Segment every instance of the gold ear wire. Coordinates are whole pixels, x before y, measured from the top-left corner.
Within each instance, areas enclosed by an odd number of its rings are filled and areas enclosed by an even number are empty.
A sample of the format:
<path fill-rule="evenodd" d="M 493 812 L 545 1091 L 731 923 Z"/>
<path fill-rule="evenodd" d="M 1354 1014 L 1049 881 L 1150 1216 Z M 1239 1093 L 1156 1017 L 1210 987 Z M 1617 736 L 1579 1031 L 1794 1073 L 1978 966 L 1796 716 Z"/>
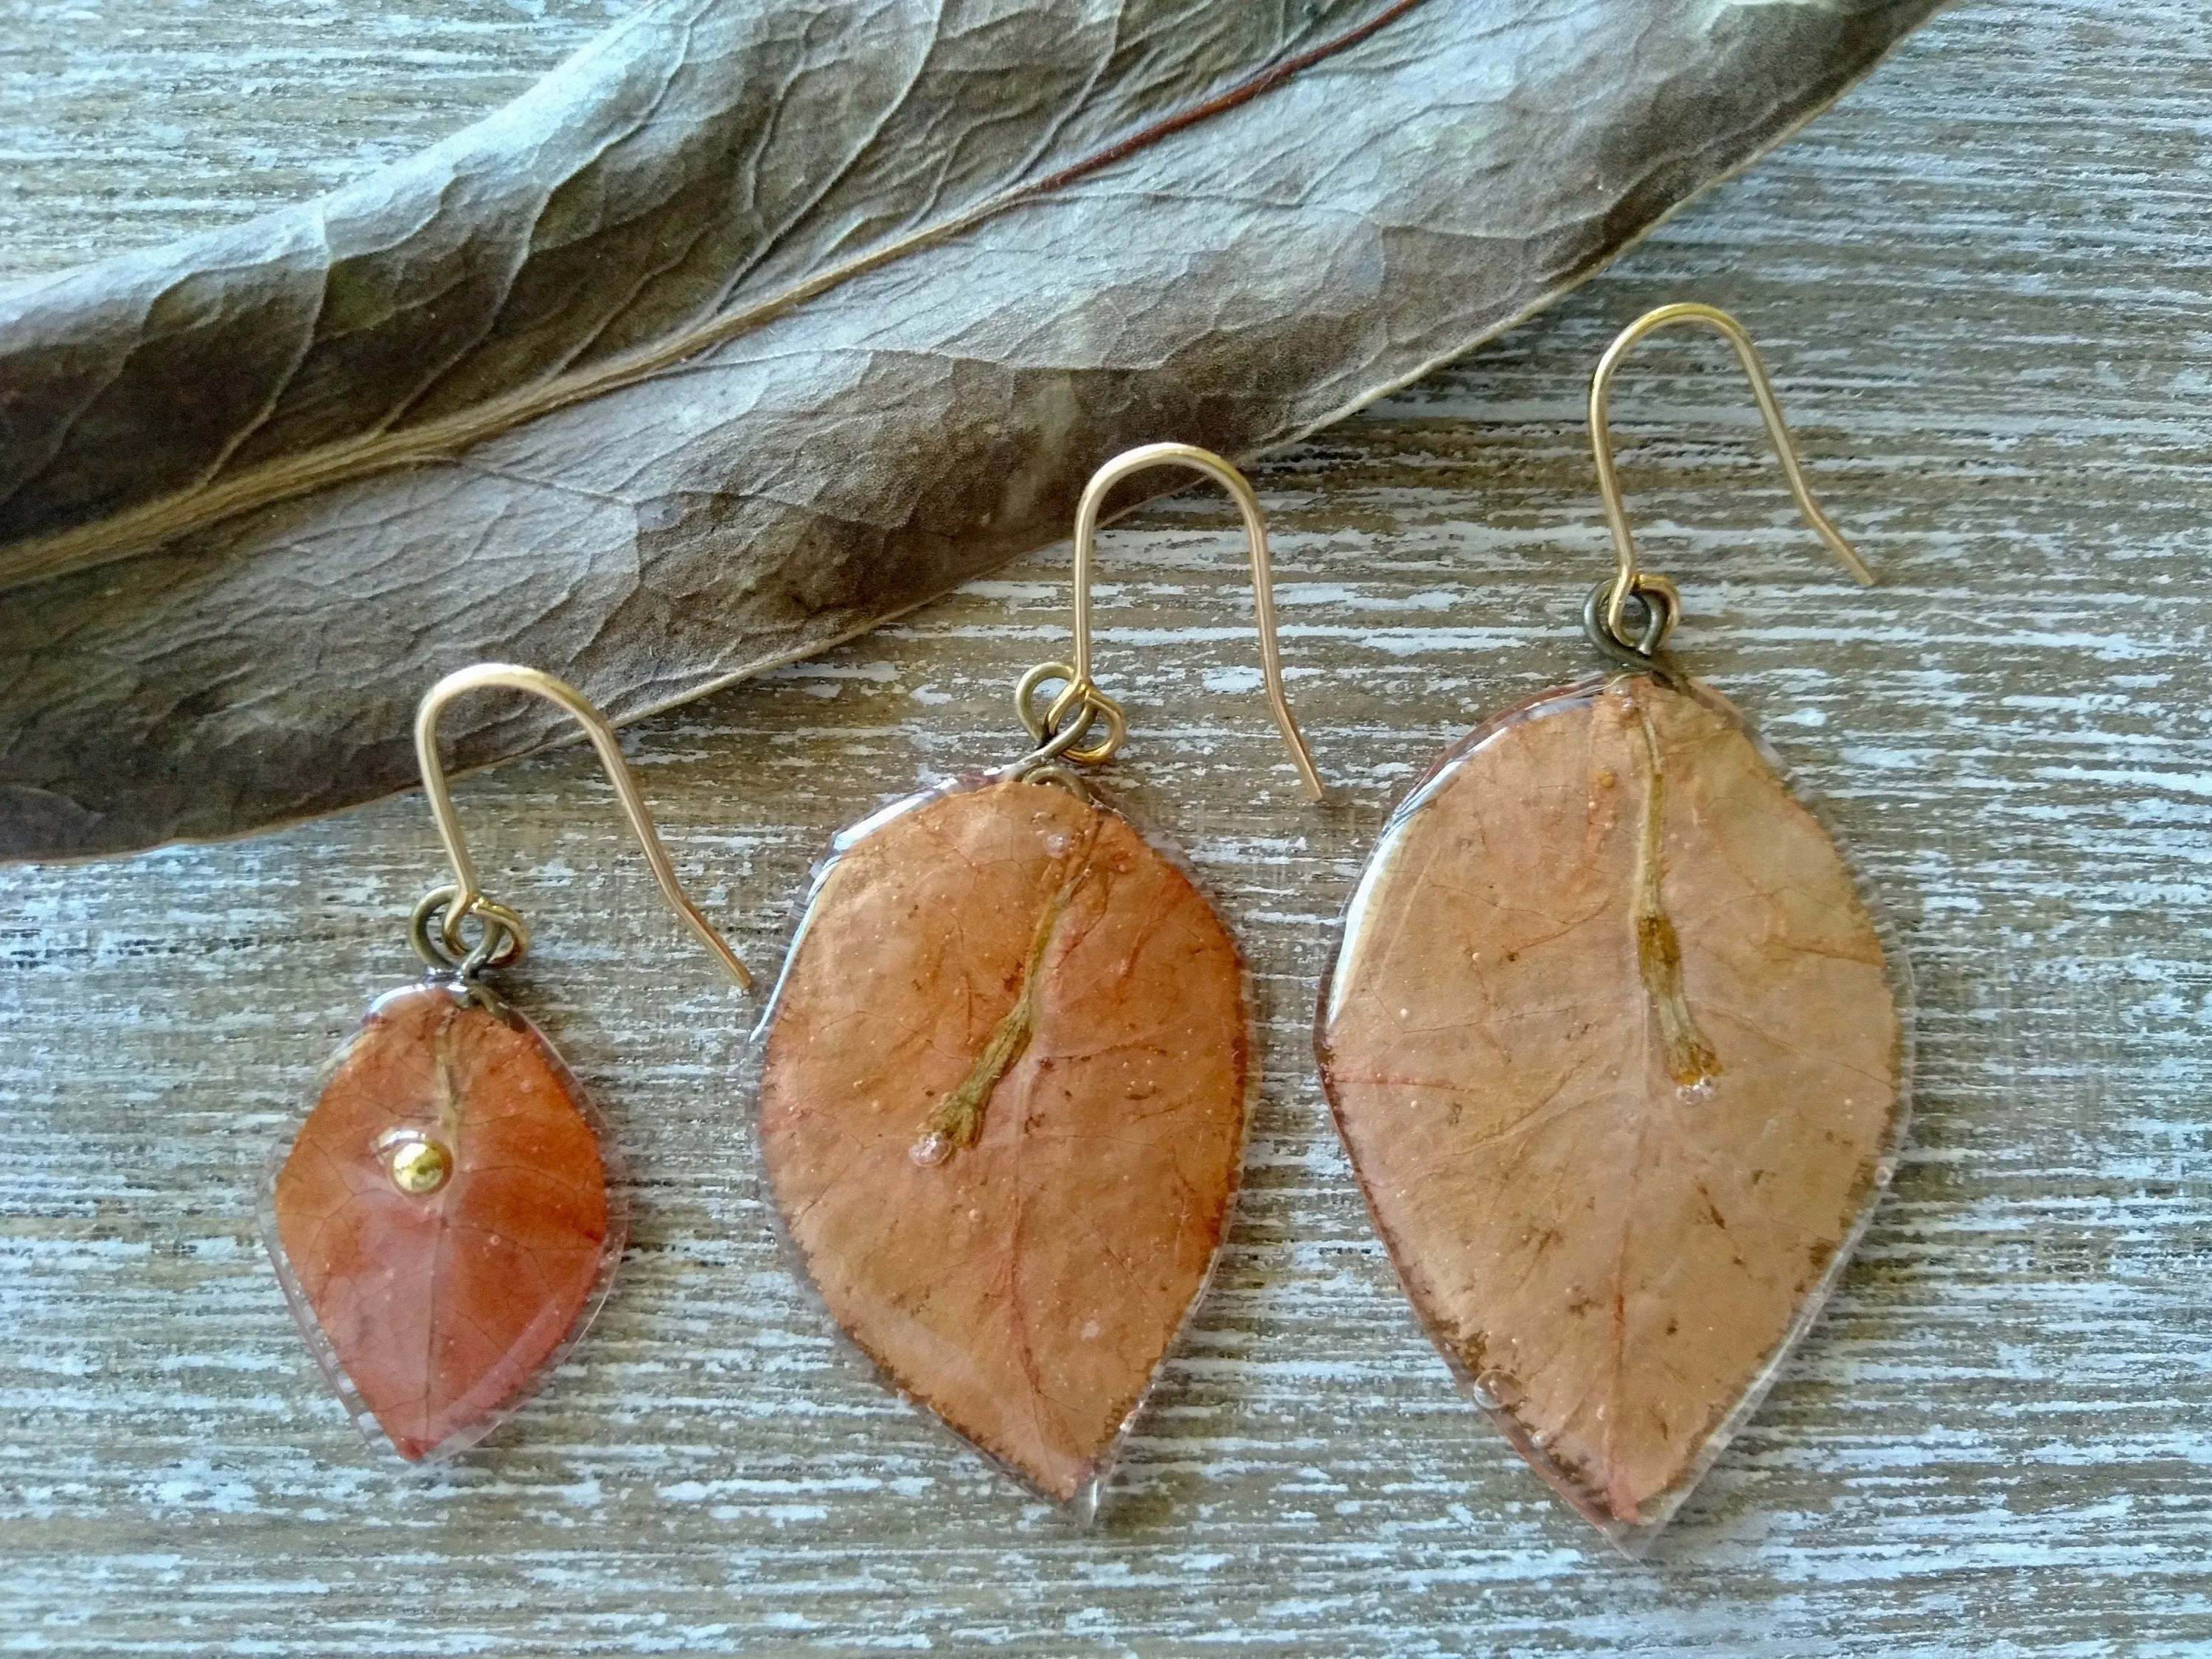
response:
<path fill-rule="evenodd" d="M 1670 625 L 1678 605 L 1672 584 L 1664 576 L 1643 574 L 1621 493 L 1607 422 L 1609 388 L 1617 367 L 1636 343 L 1652 332 L 1680 323 L 1701 323 L 1722 335 L 1731 345 L 1748 380 L 1756 404 L 1778 456 L 1789 489 L 1807 521 L 1863 586 L 1875 585 L 1876 575 L 1817 503 L 1808 486 L 1771 383 L 1749 334 L 1732 316 L 1711 306 L 1686 302 L 1661 306 L 1639 317 L 1620 332 L 1600 359 L 1590 382 L 1588 418 L 1601 498 L 1618 559 L 1618 571 L 1604 599 L 1605 629 L 1617 641 L 1626 640 L 1626 606 L 1630 595 L 1656 592 L 1669 607 L 1664 622 L 1644 635 L 1655 645 Z"/>
<path fill-rule="evenodd" d="M 446 675 L 422 697 L 415 722 L 416 745 L 427 799 L 456 881 L 434 890 L 416 906 L 413 926 L 416 947 L 433 965 L 460 963 L 465 971 L 512 963 L 527 950 L 528 935 L 519 915 L 486 897 L 465 843 L 438 751 L 437 725 L 443 709 L 458 696 L 477 690 L 508 689 L 528 692 L 554 703 L 576 720 L 590 738 L 664 896 L 738 985 L 750 991 L 753 978 L 732 948 L 685 895 L 609 723 L 590 702 L 567 683 L 543 671 L 513 665 L 480 664 Z M 472 950 L 457 932 L 462 919 L 475 915 L 486 927 L 485 940 Z M 434 951 L 428 924 L 442 909 L 437 939 L 450 957 Z"/>
<path fill-rule="evenodd" d="M 1322 800 L 1325 787 L 1291 708 L 1283 683 L 1272 581 L 1272 562 L 1264 514 L 1255 494 L 1240 470 L 1213 452 L 1183 443 L 1158 443 L 1131 449 L 1109 461 L 1093 473 L 1079 503 L 1073 537 L 1073 664 L 1039 664 L 1019 681 L 1015 699 L 1025 726 L 1042 747 L 1031 759 L 1064 758 L 1095 765 L 1111 757 L 1126 736 L 1126 718 L 1116 702 L 1097 687 L 1091 677 L 1091 587 L 1097 524 L 1104 498 L 1114 484 L 1133 473 L 1159 465 L 1181 465 L 1214 479 L 1228 491 L 1237 507 L 1245 529 L 1253 575 L 1257 628 L 1265 686 L 1276 724 L 1312 800 Z M 1053 678 L 1067 683 L 1041 720 L 1030 705 L 1037 685 Z M 1087 747 L 1076 746 L 1096 715 L 1108 721 L 1107 735 Z"/>

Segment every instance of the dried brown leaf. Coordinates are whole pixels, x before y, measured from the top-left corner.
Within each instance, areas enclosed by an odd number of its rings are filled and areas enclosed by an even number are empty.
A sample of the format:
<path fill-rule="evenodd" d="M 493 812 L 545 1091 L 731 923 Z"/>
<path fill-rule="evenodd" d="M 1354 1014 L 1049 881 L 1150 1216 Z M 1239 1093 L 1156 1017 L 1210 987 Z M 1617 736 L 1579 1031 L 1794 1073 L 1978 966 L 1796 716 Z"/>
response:
<path fill-rule="evenodd" d="M 349 1044 L 272 1181 L 268 1238 L 296 1319 L 342 1397 L 357 1401 L 405 1459 L 413 1461 L 467 1445 L 524 1397 L 595 1305 L 622 1243 L 599 1141 L 564 1065 L 528 1023 L 431 983 L 382 999 Z M 403 1135 L 434 1150 L 446 1176 L 428 1191 L 404 1191 L 392 1177 L 392 1147 Z"/>
<path fill-rule="evenodd" d="M 421 688 L 462 663 L 495 658 L 542 664 L 625 720 L 844 638 L 1063 532 L 1081 482 L 1101 459 L 1139 441 L 1179 438 L 1239 456 L 1314 428 L 1482 340 L 1583 277 L 1668 210 L 1820 109 L 1934 7 L 1934 0 L 1340 0 L 1193 7 L 1180 0 L 659 0 L 493 118 L 357 185 L 245 226 L 0 290 L 0 579 L 17 583 L 0 608 L 0 855 L 88 854 L 240 832 L 365 800 L 412 781 L 408 722 Z M 563 731 L 553 712 L 499 708 L 448 727 L 466 764 L 520 753 Z"/>
<path fill-rule="evenodd" d="M 1471 734 L 1393 821 L 1355 900 L 1319 1034 L 1325 1082 L 1373 1213 L 1416 1308 L 1445 1356 L 1528 1459 L 1617 1544 L 1635 1551 L 1662 1524 L 1761 1394 L 1782 1354 L 1817 1310 L 1887 1176 L 1905 1115 L 1902 1027 L 1885 951 L 1846 864 L 1732 712 L 1708 693 L 1631 675 L 1547 696 Z"/>
<path fill-rule="evenodd" d="M 1247 1103 L 1249 1046 L 1241 960 L 1218 919 L 1182 872 L 1118 817 L 1053 787 L 1001 782 L 932 798 L 873 827 L 834 861 L 816 893 L 781 988 L 767 1047 L 761 1128 L 764 1162 L 791 1236 L 832 1314 L 892 1383 L 1043 1491 L 1065 1500 L 1088 1497 L 1210 1272 L 1237 1181 Z"/>

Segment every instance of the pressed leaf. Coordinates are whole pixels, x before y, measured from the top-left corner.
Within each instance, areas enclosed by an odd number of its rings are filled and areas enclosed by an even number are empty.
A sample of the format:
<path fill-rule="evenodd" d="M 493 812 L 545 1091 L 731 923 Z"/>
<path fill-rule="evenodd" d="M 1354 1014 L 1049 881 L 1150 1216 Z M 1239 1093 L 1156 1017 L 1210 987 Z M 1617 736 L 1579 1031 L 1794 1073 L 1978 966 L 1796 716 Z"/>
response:
<path fill-rule="evenodd" d="M 382 999 L 344 1051 L 274 1178 L 269 1206 L 270 1243 L 296 1318 L 339 1395 L 365 1412 L 410 1462 L 458 1449 L 477 1439 L 520 1402 L 595 1308 L 621 1248 L 599 1142 L 564 1066 L 528 1023 L 432 983 Z M 417 1191 L 394 1177 L 394 1158 L 420 1148 L 431 1161 Z"/>
<path fill-rule="evenodd" d="M 1845 862 L 1731 710 L 1703 690 L 1630 675 L 1542 697 L 1469 735 L 1398 812 L 1360 884 L 1322 1011 L 1318 1045 L 1325 1083 L 1373 1214 L 1417 1310 L 1448 1360 L 1524 1455 L 1591 1521 L 1631 1553 L 1648 1544 L 1765 1391 L 1784 1353 L 1816 1313 L 1887 1178 L 1905 1114 L 1902 1023 L 1883 946 Z"/>
<path fill-rule="evenodd" d="M 1132 443 L 1178 438 L 1239 456 L 1311 429 L 1471 346 L 1581 278 L 1674 204 L 1771 143 L 1869 67 L 1935 0 L 1316 0 L 1296 6 L 1048 0 L 1012 7 L 921 0 L 665 0 L 639 13 L 508 109 L 416 158 L 319 201 L 222 232 L 0 290 L 0 578 L 19 583 L 0 608 L 0 854 L 91 854 L 239 832 L 367 799 L 413 781 L 408 723 L 420 689 L 457 665 L 495 657 L 543 664 L 625 719 L 830 644 L 1061 533 L 1089 471 Z M 548 741 L 556 714 L 483 711 L 454 734 L 460 759 L 479 764 Z"/>
<path fill-rule="evenodd" d="M 1042 1491 L 1064 1500 L 1092 1500 L 1121 1436 L 1208 1276 L 1238 1179 L 1250 1053 L 1241 959 L 1218 917 L 1179 869 L 1117 816 L 1054 787 L 1000 782 L 926 798 L 849 833 L 819 883 L 780 990 L 764 1062 L 761 1136 L 769 1176 L 792 1238 L 833 1316 L 894 1385 Z"/>

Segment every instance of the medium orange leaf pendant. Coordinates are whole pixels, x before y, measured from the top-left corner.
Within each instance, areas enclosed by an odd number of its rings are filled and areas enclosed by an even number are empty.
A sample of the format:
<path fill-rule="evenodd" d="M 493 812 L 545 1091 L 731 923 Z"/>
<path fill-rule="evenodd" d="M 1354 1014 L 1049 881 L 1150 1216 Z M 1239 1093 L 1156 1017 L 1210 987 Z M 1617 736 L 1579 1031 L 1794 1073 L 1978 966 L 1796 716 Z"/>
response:
<path fill-rule="evenodd" d="M 328 1380 L 371 1437 L 381 1434 L 409 1462 L 447 1456 L 476 1442 L 513 1411 L 575 1340 L 604 1297 L 623 1245 L 622 1217 L 611 1194 L 605 1158 L 580 1088 L 537 1029 L 483 994 L 438 980 L 383 997 L 333 1061 L 320 1094 L 291 1146 L 273 1161 L 263 1209 L 264 1229 L 290 1306 Z"/>
<path fill-rule="evenodd" d="M 833 1316 L 894 1386 L 1040 1491 L 1090 1510 L 1122 1435 L 1206 1281 L 1228 1218 L 1240 1169 L 1251 1071 L 1245 975 L 1228 932 L 1181 869 L 1115 813 L 1048 785 L 986 781 L 914 798 L 846 832 L 822 870 L 769 1018 L 760 1129 L 768 1175 L 793 1243 Z"/>
<path fill-rule="evenodd" d="M 1549 694 L 1485 725 L 1451 750 L 1392 818 L 1355 894 L 1317 1029 L 1324 1084 L 1376 1222 L 1416 1309 L 1448 1362 L 1522 1454 L 1620 1549 L 1640 1554 L 1762 1397 L 1784 1354 L 1816 1315 L 1889 1178 L 1907 1113 L 1904 974 L 1889 961 L 1850 867 L 1735 711 L 1706 688 L 1633 673 Z"/>

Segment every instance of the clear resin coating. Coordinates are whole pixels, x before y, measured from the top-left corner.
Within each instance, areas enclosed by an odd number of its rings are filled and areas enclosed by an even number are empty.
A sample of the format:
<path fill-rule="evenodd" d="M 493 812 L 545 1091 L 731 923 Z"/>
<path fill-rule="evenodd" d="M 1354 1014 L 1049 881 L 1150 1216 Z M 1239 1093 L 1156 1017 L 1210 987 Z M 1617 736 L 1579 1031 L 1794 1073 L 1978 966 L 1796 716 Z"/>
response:
<path fill-rule="evenodd" d="M 1115 813 L 1057 787 L 977 780 L 902 802 L 843 835 L 821 871 L 767 1026 L 761 1134 L 769 1177 L 791 1238 L 833 1316 L 893 1385 L 1044 1493 L 1090 1510 L 1120 1440 L 1209 1276 L 1237 1186 L 1253 1066 L 1244 971 L 1234 942 L 1182 870 Z"/>
<path fill-rule="evenodd" d="M 383 997 L 331 1063 L 316 1102 L 290 1146 L 273 1159 L 263 1206 L 264 1230 L 292 1310 L 326 1376 L 366 1432 L 386 1438 L 410 1462 L 447 1455 L 480 1439 L 516 1407 L 574 1341 L 602 1301 L 621 1251 L 623 1231 L 600 1142 L 579 1086 L 536 1028 L 487 997 L 438 980 Z"/>
<path fill-rule="evenodd" d="M 1478 729 L 1449 752 L 1394 816 L 1357 890 L 1321 1011 L 1317 1047 L 1327 1091 L 1377 1226 L 1425 1327 L 1475 1398 L 1540 1473 L 1623 1551 L 1640 1554 L 1765 1392 L 1784 1355 L 1819 1310 L 1891 1174 L 1906 1113 L 1908 1042 L 1901 963 L 1893 964 L 1850 866 L 1738 714 L 1706 689 L 1645 674 L 1553 692 Z"/>

